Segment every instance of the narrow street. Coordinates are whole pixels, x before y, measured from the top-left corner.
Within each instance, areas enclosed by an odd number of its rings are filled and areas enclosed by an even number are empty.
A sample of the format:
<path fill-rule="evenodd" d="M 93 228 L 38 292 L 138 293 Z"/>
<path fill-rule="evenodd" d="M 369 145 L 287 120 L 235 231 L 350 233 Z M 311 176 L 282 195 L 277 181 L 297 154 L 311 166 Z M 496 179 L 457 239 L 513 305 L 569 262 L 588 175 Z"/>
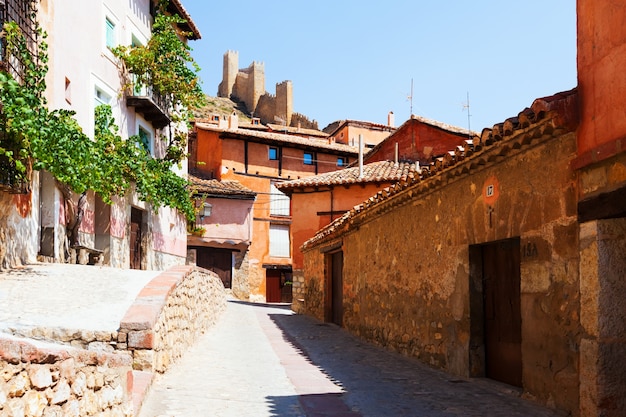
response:
<path fill-rule="evenodd" d="M 192 417 L 197 416 L 236 417 L 293 416 L 363 417 L 404 416 L 479 416 L 484 417 L 525 416 L 552 417 L 558 415 L 520 397 L 514 388 L 483 379 L 467 380 L 434 370 L 419 362 L 362 342 L 336 326 L 318 322 L 308 317 L 293 314 L 288 307 L 246 303 L 230 300 L 226 311 L 216 326 L 210 329 L 183 358 L 166 373 L 156 379 L 144 402 L 140 417 Z"/>

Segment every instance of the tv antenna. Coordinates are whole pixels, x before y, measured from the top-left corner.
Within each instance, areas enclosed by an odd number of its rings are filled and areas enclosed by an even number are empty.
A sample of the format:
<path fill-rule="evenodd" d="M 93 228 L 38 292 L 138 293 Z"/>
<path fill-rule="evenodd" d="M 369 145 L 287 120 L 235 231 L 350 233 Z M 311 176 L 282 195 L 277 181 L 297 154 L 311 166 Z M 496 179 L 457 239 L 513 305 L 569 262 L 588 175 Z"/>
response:
<path fill-rule="evenodd" d="M 407 98 L 410 102 L 410 113 L 409 118 L 411 118 L 413 114 L 413 77 L 411 80 L 411 85 L 410 92 Z"/>
<path fill-rule="evenodd" d="M 464 112 L 467 108 L 468 128 L 468 135 L 470 140 L 472 139 L 471 132 L 471 127 L 470 120 L 471 116 L 470 109 L 470 105 L 469 92 L 467 92 L 467 100 L 464 104 L 463 102 L 463 110 Z"/>

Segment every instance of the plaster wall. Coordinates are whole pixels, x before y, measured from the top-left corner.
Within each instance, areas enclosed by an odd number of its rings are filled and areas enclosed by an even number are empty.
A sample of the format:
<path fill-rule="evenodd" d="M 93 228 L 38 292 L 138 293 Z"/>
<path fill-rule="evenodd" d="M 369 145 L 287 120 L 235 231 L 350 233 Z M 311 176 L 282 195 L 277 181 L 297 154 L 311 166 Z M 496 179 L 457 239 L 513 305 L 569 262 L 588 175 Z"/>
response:
<path fill-rule="evenodd" d="M 392 133 L 388 130 L 379 130 L 369 129 L 365 127 L 357 126 L 346 124 L 343 128 L 336 133 L 334 137 L 336 142 L 346 144 L 352 146 L 359 146 L 359 135 L 362 135 L 365 147 L 372 147 L 378 144 L 388 137 Z"/>
<path fill-rule="evenodd" d="M 35 262 L 37 257 L 39 246 L 40 217 L 39 206 L 39 174 L 35 172 L 31 184 L 31 192 L 27 194 L 10 194 L 0 190 L 0 269 L 9 268 Z"/>
<path fill-rule="evenodd" d="M 203 236 L 210 239 L 228 239 L 242 241 L 250 241 L 252 237 L 251 234 L 251 224 L 252 220 L 251 216 L 254 200 L 245 200 L 221 198 L 208 198 L 204 201 L 212 205 L 212 212 L 210 217 L 205 217 L 199 220 L 197 224 L 204 227 L 206 231 Z"/>
<path fill-rule="evenodd" d="M 569 165 L 576 152 L 575 134 L 567 134 L 516 154 L 484 168 L 430 190 L 426 187 L 420 192 L 420 183 L 411 191 L 414 196 L 403 205 L 391 208 L 365 219 L 335 240 L 344 253 L 343 284 L 343 323 L 349 331 L 370 341 L 418 358 L 431 365 L 462 376 L 478 376 L 482 372 L 471 369 L 472 322 L 483 320 L 470 305 L 470 294 L 477 289 L 470 287 L 471 264 L 469 250 L 474 245 L 515 237 L 520 237 L 521 255 L 522 372 L 524 392 L 540 402 L 578 415 L 579 360 L 577 347 L 581 338 L 578 261 L 578 226 L 576 216 L 576 178 Z M 307 312 L 323 320 L 327 309 L 324 247 L 332 246 L 332 241 L 304 252 L 305 288 L 304 306 Z M 491 185 L 495 193 L 489 196 L 485 192 Z"/>
<path fill-rule="evenodd" d="M 622 111 L 626 105 L 626 75 L 623 70 L 626 65 L 626 28 L 623 23 L 626 18 L 626 4 L 607 0 L 577 0 L 577 53 L 578 87 L 581 100 L 581 123 L 579 131 L 578 150 L 580 156 L 596 150 L 595 160 L 602 159 L 624 149 L 616 140 L 623 139 L 626 134 L 626 120 Z"/>
<path fill-rule="evenodd" d="M 316 232 L 340 216 L 390 184 L 391 183 L 368 183 L 364 185 L 356 185 L 338 186 L 318 191 L 308 190 L 304 192 L 295 192 L 291 194 L 292 218 L 292 229 L 293 267 L 294 271 L 303 269 L 303 255 L 300 248 L 304 242 L 314 236 Z"/>

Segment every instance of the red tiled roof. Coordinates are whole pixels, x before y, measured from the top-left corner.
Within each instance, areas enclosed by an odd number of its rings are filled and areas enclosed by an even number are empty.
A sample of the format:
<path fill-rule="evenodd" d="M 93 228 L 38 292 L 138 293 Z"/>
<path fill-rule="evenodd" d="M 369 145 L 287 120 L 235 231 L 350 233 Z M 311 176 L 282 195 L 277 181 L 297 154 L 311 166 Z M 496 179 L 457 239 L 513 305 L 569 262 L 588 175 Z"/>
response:
<path fill-rule="evenodd" d="M 180 0 L 170 0 L 170 3 L 178 10 L 178 14 L 184 19 L 186 20 L 186 24 L 189 28 L 193 35 L 191 39 L 197 40 L 201 38 L 201 34 L 198 28 L 193 21 L 190 15 L 183 5 Z"/>
<path fill-rule="evenodd" d="M 321 149 L 354 156 L 358 155 L 358 148 L 342 144 L 332 143 L 325 139 L 309 138 L 293 135 L 259 131 L 238 128 L 234 129 L 228 129 L 220 128 L 214 125 L 203 123 L 196 123 L 195 128 L 203 130 L 221 133 L 221 137 L 246 139 L 252 141 L 268 143 L 295 145 L 301 147 Z"/>
<path fill-rule="evenodd" d="M 317 234 L 303 244 L 304 249 L 332 239 L 336 233 L 347 230 L 360 219 L 370 213 L 374 214 L 387 210 L 392 206 L 402 204 L 416 197 L 423 191 L 427 191 L 446 183 L 447 179 L 468 174 L 473 170 L 490 164 L 502 157 L 535 143 L 567 133 L 575 131 L 579 122 L 578 103 L 578 93 L 576 88 L 569 91 L 558 93 L 552 96 L 536 99 L 530 108 L 526 108 L 515 117 L 510 118 L 489 128 L 483 129 L 481 135 L 474 137 L 473 142 L 465 147 L 459 147 L 433 162 L 430 166 L 422 167 L 420 174 L 398 182 L 380 191 L 317 232 Z"/>
<path fill-rule="evenodd" d="M 192 185 L 195 193 L 215 195 L 220 196 L 220 195 L 227 196 L 236 196 L 253 199 L 256 195 L 255 192 L 247 188 L 237 181 L 230 180 L 224 181 L 220 181 L 216 179 L 203 179 L 192 175 L 188 175 L 188 179 Z"/>
<path fill-rule="evenodd" d="M 405 181 L 419 174 L 414 163 L 401 162 L 396 164 L 394 161 L 381 161 L 372 163 L 363 166 L 363 175 L 359 178 L 359 167 L 353 167 L 304 178 L 290 181 L 281 182 L 276 185 L 283 192 L 302 187 L 312 187 L 328 185 L 339 185 L 354 184 L 376 182 L 384 182 Z"/>

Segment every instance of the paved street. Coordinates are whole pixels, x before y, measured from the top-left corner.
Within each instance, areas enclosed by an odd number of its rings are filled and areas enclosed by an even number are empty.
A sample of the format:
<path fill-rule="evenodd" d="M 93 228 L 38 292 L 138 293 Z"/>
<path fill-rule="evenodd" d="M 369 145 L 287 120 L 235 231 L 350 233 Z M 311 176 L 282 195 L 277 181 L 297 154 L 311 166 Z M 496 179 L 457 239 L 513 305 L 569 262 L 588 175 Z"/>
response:
<path fill-rule="evenodd" d="M 295 315 L 286 307 L 244 303 L 231 300 L 224 315 L 170 371 L 156 380 L 144 403 L 140 417 L 182 417 L 205 416 L 228 417 L 305 416 L 313 417 L 454 416 L 508 417 L 515 416 L 553 417 L 557 415 L 522 398 L 510 387 L 480 379 L 465 380 L 432 369 L 416 361 L 361 342 L 336 326 L 317 322 L 305 316 Z"/>

